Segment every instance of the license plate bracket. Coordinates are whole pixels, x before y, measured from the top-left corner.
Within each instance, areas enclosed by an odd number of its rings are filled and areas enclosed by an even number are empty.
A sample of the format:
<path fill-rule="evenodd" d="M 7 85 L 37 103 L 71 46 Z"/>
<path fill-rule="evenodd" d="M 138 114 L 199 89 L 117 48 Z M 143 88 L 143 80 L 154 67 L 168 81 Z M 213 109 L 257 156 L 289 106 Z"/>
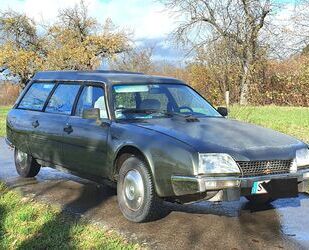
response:
<path fill-rule="evenodd" d="M 271 197 L 275 199 L 282 198 L 297 197 L 298 195 L 298 182 L 297 178 L 291 178 L 289 179 L 276 179 L 261 181 L 254 182 L 251 192 L 251 194 L 264 194 L 268 193 Z"/>

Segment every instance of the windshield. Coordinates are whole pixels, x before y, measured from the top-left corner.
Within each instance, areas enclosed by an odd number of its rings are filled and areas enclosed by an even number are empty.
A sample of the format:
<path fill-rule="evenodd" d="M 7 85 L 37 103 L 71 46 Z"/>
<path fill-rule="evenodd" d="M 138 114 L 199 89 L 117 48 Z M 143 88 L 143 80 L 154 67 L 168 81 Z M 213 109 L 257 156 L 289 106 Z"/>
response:
<path fill-rule="evenodd" d="M 176 84 L 145 84 L 131 85 L 125 84 L 127 85 L 117 85 L 113 86 L 113 102 L 116 119 L 150 119 L 166 117 L 176 115 L 202 117 L 222 117 L 210 104 L 197 93 L 186 85 Z"/>

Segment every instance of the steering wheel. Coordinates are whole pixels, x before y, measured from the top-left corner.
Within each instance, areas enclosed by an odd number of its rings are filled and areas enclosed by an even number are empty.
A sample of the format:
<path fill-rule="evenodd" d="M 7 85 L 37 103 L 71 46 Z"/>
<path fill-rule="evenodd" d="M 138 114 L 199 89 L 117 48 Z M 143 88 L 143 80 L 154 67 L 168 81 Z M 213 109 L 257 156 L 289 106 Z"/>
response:
<path fill-rule="evenodd" d="M 183 110 L 181 109 L 186 109 L 190 111 L 192 113 L 194 113 L 193 109 L 191 107 L 185 106 L 180 106 L 182 107 L 178 107 L 179 111 Z"/>

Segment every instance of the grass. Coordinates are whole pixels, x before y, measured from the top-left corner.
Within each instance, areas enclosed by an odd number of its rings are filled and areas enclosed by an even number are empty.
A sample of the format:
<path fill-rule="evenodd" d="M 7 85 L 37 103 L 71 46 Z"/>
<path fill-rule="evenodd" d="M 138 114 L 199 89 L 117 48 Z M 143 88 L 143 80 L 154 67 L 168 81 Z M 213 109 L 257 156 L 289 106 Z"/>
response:
<path fill-rule="evenodd" d="M 11 108 L 7 107 L 0 106 L 0 137 L 3 136 L 1 137 L 5 136 L 6 131 L 4 130 L 6 129 L 5 126 L 6 118 L 5 120 L 8 110 L 9 112 L 9 109 Z"/>
<path fill-rule="evenodd" d="M 261 106 L 257 107 L 249 106 L 245 107 L 241 106 L 233 106 L 230 110 L 230 117 L 252 123 L 260 125 L 266 127 L 291 135 L 308 143 L 309 143 L 309 107 L 289 107 L 267 106 Z"/>
<path fill-rule="evenodd" d="M 15 191 L 9 190 L 0 182 L 0 249 L 139 249 L 138 245 L 125 242 L 121 237 L 114 232 L 110 231 L 106 231 L 99 227 L 81 220 L 70 215 L 65 214 L 58 208 L 54 206 L 43 204 L 33 201 L 26 197 L 23 197 Z"/>

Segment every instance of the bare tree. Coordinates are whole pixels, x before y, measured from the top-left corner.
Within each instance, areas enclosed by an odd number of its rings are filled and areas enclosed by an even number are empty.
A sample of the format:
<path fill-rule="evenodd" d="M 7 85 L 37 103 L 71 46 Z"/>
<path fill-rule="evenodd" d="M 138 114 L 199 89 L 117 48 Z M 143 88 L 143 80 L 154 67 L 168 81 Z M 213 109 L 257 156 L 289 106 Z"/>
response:
<path fill-rule="evenodd" d="M 59 22 L 59 26 L 61 26 L 64 28 L 73 30 L 76 35 L 77 35 L 80 42 L 83 42 L 86 37 L 92 34 L 93 34 L 94 30 L 98 27 L 98 23 L 96 19 L 89 16 L 88 10 L 87 6 L 83 0 L 81 0 L 79 4 L 77 4 L 73 7 L 66 8 L 64 9 L 60 9 L 58 14 Z"/>
<path fill-rule="evenodd" d="M 308 51 L 309 45 L 309 0 L 299 0 L 295 6 L 294 13 L 292 19 L 294 27 L 294 34 L 296 42 L 296 47 L 303 51 L 304 52 Z"/>
<path fill-rule="evenodd" d="M 267 16 L 271 13 L 273 7 L 271 0 L 165 0 L 164 2 L 168 8 L 172 8 L 186 18 L 185 21 L 180 25 L 175 32 L 176 40 L 191 46 L 194 49 L 203 48 L 207 45 L 219 39 L 225 40 L 226 48 L 233 53 L 241 65 L 240 84 L 240 103 L 245 105 L 248 101 L 248 94 L 250 81 L 249 76 L 251 68 L 257 58 L 260 45 L 259 35 L 265 25 Z"/>
<path fill-rule="evenodd" d="M 207 50 L 202 49 L 198 50 L 195 60 L 195 62 L 205 66 L 203 67 L 208 70 L 207 74 L 211 79 L 212 83 L 216 85 L 220 90 L 222 96 L 225 96 L 225 100 L 226 106 L 229 106 L 230 98 L 230 94 L 237 95 L 234 99 L 238 99 L 238 93 L 234 93 L 240 90 L 234 88 L 234 78 L 238 74 L 234 72 L 239 72 L 240 65 L 237 59 L 233 53 L 227 47 L 231 45 L 226 44 L 226 39 L 218 39 L 217 41 L 212 43 L 208 46 L 207 45 Z"/>
<path fill-rule="evenodd" d="M 139 72 L 146 73 L 148 74 L 153 73 L 155 66 L 152 60 L 153 50 L 153 48 L 135 48 L 137 49 L 127 51 L 127 52 L 121 54 L 115 58 L 113 58 L 110 62 L 110 66 L 112 69 L 119 70 L 123 70 Z"/>

